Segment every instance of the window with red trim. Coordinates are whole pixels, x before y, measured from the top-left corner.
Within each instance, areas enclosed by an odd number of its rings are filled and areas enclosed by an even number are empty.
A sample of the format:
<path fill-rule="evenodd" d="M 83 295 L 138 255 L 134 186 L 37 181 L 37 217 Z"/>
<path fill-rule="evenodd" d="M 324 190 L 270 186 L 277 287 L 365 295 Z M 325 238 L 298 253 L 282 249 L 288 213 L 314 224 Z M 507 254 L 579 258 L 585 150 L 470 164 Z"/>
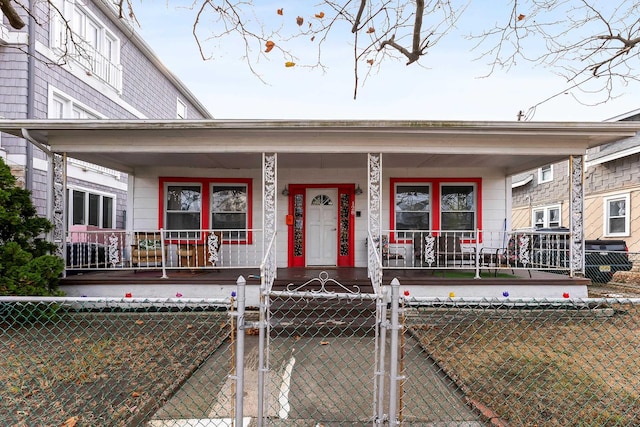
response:
<path fill-rule="evenodd" d="M 474 231 L 481 226 L 481 178 L 390 178 L 391 207 L 390 212 L 390 224 L 392 230 L 431 230 Z"/>
<path fill-rule="evenodd" d="M 246 239 L 246 229 L 249 228 L 247 220 L 248 216 L 248 185 L 244 184 L 233 184 L 229 183 L 223 184 L 213 183 L 211 187 L 211 228 L 215 230 L 223 230 L 223 239 L 243 240 Z"/>
<path fill-rule="evenodd" d="M 174 230 L 179 231 L 174 238 L 188 238 L 197 239 L 201 237 L 198 231 L 191 232 L 187 230 L 214 230 L 223 232 L 223 239 L 228 243 L 250 243 L 252 222 L 251 210 L 252 190 L 252 179 L 206 178 L 180 178 L 160 177 L 159 227 L 169 231 Z"/>
<path fill-rule="evenodd" d="M 474 184 L 456 183 L 457 184 L 442 183 L 440 190 L 440 230 L 463 231 L 474 231 L 476 228 L 476 223 L 477 201 L 475 196 L 476 190 Z"/>

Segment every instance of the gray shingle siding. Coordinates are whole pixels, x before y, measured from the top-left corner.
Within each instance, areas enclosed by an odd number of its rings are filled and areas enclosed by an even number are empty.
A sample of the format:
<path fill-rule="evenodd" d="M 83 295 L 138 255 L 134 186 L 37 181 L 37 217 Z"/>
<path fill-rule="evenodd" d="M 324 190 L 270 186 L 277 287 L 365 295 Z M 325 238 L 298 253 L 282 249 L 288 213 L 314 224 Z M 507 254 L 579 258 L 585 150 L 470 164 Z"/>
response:
<path fill-rule="evenodd" d="M 585 179 L 585 193 L 589 194 L 594 193 L 621 190 L 632 185 L 638 185 L 640 182 L 640 154 L 635 154 L 597 165 L 586 170 Z"/>
<path fill-rule="evenodd" d="M 105 14 L 93 1 L 87 1 L 85 7 L 120 40 L 120 64 L 122 68 L 122 90 L 120 94 L 114 89 L 98 89 L 105 86 L 96 76 L 88 76 L 78 64 L 71 62 L 65 67 L 52 65 L 51 59 L 38 50 L 35 56 L 33 75 L 29 76 L 27 46 L 0 46 L 0 116 L 13 119 L 23 119 L 27 118 L 42 119 L 48 117 L 50 86 L 105 117 L 113 119 L 140 119 L 138 112 L 150 119 L 175 119 L 177 115 L 177 98 L 187 105 L 187 114 L 190 119 L 211 118 L 199 109 L 199 105 L 189 101 L 190 93 L 163 73 L 154 62 L 150 60 L 131 38 L 130 34 L 123 32 L 113 20 L 117 17 Z M 48 181 L 47 172 L 33 169 L 32 196 L 39 213 L 45 214 Z M 36 13 L 39 22 L 46 23 L 35 28 L 37 45 L 49 47 L 49 10 L 46 3 L 38 3 Z M 27 155 L 27 141 L 4 134 L 1 140 L 3 150 L 14 159 Z M 125 193 L 112 187 L 103 187 L 101 191 L 117 194 L 117 227 L 124 227 Z M 33 79 L 33 111 L 30 118 L 27 110 L 29 77 Z M 35 159 L 46 159 L 46 155 L 34 146 L 33 153 Z M 77 184 L 85 188 L 94 188 L 95 183 L 86 181 Z M 22 173 L 26 165 L 11 164 L 16 171 Z M 127 177 L 123 173 L 122 181 L 126 183 Z M 72 66 L 76 73 L 67 69 Z M 27 32 L 26 26 L 22 31 Z"/>
<path fill-rule="evenodd" d="M 640 153 L 593 166 L 585 170 L 584 190 L 586 195 L 597 193 L 616 191 L 640 183 Z M 549 205 L 564 200 L 568 200 L 569 189 L 568 162 L 554 163 L 554 180 L 548 183 L 538 183 L 538 171 L 532 171 L 534 178 L 531 182 L 523 186 L 512 189 L 513 207 L 544 205 Z"/>
<path fill-rule="evenodd" d="M 568 198 L 569 187 L 568 166 L 568 161 L 553 164 L 553 180 L 545 183 L 539 183 L 538 169 L 528 173 L 533 175 L 533 180 L 525 185 L 512 189 L 512 207 L 533 206 L 552 204 Z"/>

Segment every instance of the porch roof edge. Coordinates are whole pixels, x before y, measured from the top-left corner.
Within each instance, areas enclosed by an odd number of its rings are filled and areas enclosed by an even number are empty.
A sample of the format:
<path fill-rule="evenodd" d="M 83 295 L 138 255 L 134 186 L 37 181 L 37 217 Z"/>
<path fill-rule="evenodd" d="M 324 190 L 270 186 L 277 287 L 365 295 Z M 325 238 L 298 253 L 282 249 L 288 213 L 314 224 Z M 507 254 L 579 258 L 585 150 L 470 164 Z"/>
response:
<path fill-rule="evenodd" d="M 237 119 L 225 120 L 207 119 L 193 120 L 174 119 L 168 120 L 112 120 L 62 119 L 58 120 L 46 119 L 19 120 L 15 119 L 0 119 L 0 131 L 9 133 L 13 130 L 23 128 L 42 131 L 51 130 L 142 130 L 218 129 L 263 130 L 273 129 L 282 130 L 295 130 L 352 129 L 435 130 L 522 131 L 526 130 L 549 131 L 571 131 L 580 133 L 585 131 L 610 132 L 620 132 L 627 136 L 632 136 L 640 131 L 640 122 L 584 122 L 556 121 L 525 122 L 511 121 L 472 121 L 450 120 L 289 120 L 253 120 Z"/>
<path fill-rule="evenodd" d="M 314 140 L 320 135 L 360 135 L 363 142 L 373 134 L 387 137 L 392 134 L 409 136 L 450 137 L 454 135 L 486 141 L 499 137 L 541 138 L 581 140 L 583 149 L 637 135 L 640 130 L 640 122 L 526 122 L 504 121 L 436 121 L 394 120 L 68 120 L 28 120 L 0 119 L 0 131 L 20 137 L 25 129 L 42 144 L 50 144 L 49 138 L 98 135 L 107 138 L 121 139 L 123 132 L 131 132 L 140 135 L 178 134 L 182 137 L 213 136 L 219 133 L 244 137 L 258 133 L 263 138 L 279 138 L 287 134 Z M 374 145 L 371 150 L 377 151 Z"/>

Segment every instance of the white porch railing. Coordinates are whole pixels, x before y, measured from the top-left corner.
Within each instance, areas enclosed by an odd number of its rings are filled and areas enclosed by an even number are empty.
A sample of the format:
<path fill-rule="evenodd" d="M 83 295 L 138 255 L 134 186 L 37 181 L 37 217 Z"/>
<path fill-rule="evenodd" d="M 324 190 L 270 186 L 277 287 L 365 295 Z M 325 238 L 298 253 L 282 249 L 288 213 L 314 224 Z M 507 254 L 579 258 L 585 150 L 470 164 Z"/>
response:
<path fill-rule="evenodd" d="M 480 277 L 480 270 L 543 270 L 573 275 L 571 264 L 571 240 L 569 232 L 544 232 L 533 230 L 496 231 L 488 230 L 465 231 L 417 230 L 400 231 L 396 230 L 383 230 L 381 256 L 384 269 L 464 269 L 476 271 L 476 277 Z"/>
<path fill-rule="evenodd" d="M 129 230 L 71 231 L 67 233 L 66 254 L 66 271 L 107 270 L 113 269 L 150 270 L 166 269 L 177 270 L 247 268 L 259 268 L 263 258 L 263 233 L 261 229 L 242 229 L 238 230 Z"/>
<path fill-rule="evenodd" d="M 573 275 L 571 264 L 571 241 L 569 232 L 541 232 L 533 230 L 501 231 L 482 230 L 466 231 L 410 230 L 406 231 L 383 230 L 380 244 L 368 245 L 367 254 L 369 274 L 374 288 L 381 285 L 382 269 L 475 270 L 477 278 L 484 269 L 494 272 L 501 270 L 541 270 Z M 67 237 L 66 260 L 67 271 L 124 269 L 139 270 L 150 269 L 177 270 L 251 268 L 258 269 L 265 266 L 266 254 L 263 248 L 268 248 L 272 258 L 267 259 L 275 266 L 274 242 L 263 242 L 264 236 L 262 229 L 239 229 L 235 230 L 121 230 L 69 231 Z M 378 239 L 367 236 L 372 242 Z"/>

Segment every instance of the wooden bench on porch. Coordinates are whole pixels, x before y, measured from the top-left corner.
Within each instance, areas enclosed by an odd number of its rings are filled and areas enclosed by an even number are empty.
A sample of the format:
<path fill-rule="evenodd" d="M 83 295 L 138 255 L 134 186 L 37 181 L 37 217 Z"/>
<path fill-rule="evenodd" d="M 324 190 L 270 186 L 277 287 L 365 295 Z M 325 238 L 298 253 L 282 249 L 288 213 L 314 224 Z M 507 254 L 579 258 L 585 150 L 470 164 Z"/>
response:
<path fill-rule="evenodd" d="M 216 266 L 220 260 L 220 249 L 222 242 L 222 231 L 214 231 L 208 233 L 203 242 L 199 240 L 189 240 L 180 242 L 177 249 L 178 263 L 178 267 L 195 267 Z"/>
<path fill-rule="evenodd" d="M 435 236 L 430 233 L 416 233 L 413 240 L 414 250 L 414 258 L 417 266 L 428 267 L 449 267 L 462 266 L 466 264 L 475 264 L 476 256 L 475 251 L 463 248 L 460 237 L 453 234 L 446 234 Z"/>
<path fill-rule="evenodd" d="M 131 247 L 131 264 L 133 267 L 152 266 L 158 266 L 162 265 L 163 259 L 162 248 L 163 248 L 161 232 L 136 232 L 133 237 L 133 241 Z"/>

